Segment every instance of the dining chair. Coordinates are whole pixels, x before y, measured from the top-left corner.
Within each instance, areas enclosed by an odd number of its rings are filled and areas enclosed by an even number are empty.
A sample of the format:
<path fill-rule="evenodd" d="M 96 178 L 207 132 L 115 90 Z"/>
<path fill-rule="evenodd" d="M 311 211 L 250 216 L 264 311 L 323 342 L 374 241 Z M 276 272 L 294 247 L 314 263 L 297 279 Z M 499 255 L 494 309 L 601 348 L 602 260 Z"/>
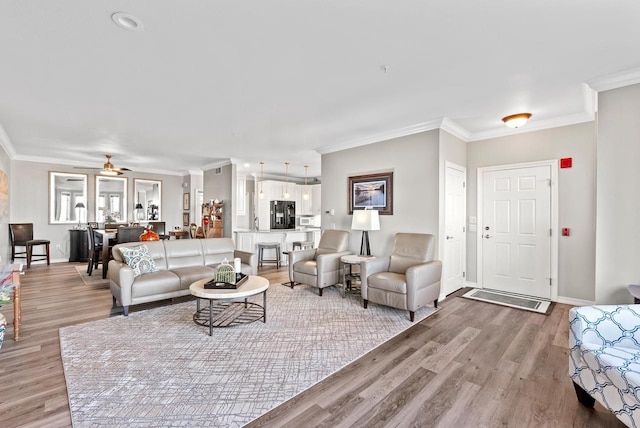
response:
<path fill-rule="evenodd" d="M 30 268 L 32 261 L 42 260 L 46 260 L 48 265 L 50 265 L 50 241 L 42 239 L 33 239 L 33 223 L 15 223 L 9 225 L 11 252 L 11 259 L 12 263 L 16 258 L 25 258 L 27 262 L 27 268 Z M 45 246 L 45 254 L 33 254 L 33 246 Z M 25 251 L 16 252 L 16 247 L 25 247 Z"/>

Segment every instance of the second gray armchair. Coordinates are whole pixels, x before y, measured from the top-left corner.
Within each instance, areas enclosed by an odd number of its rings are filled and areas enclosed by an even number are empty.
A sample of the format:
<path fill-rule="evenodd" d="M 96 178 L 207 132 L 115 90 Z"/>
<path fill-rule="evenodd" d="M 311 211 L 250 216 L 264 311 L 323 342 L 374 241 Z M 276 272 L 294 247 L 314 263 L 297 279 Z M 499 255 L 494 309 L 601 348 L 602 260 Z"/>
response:
<path fill-rule="evenodd" d="M 440 292 L 442 265 L 439 260 L 434 260 L 435 237 L 429 234 L 407 233 L 397 233 L 395 239 L 391 257 L 375 258 L 361 263 L 362 294 L 364 309 L 371 302 L 404 310 L 408 310 L 410 314 L 410 320 L 414 321 L 415 313 L 419 308 L 431 303 L 436 307 Z"/>
<path fill-rule="evenodd" d="M 289 277 L 295 282 L 312 286 L 319 289 L 319 295 L 322 296 L 323 288 L 337 284 L 340 280 L 341 276 L 341 264 L 340 259 L 342 256 L 352 254 L 348 249 L 350 233 L 348 231 L 336 230 L 325 230 L 319 242 L 318 248 L 298 251 L 293 251 L 289 253 Z"/>

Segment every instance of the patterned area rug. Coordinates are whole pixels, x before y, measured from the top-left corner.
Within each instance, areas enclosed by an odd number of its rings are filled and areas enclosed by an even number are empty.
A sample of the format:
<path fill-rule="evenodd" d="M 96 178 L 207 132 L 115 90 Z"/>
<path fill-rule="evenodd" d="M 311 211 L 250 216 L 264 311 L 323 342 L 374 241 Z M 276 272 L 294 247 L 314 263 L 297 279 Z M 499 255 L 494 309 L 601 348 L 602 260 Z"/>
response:
<path fill-rule="evenodd" d="M 414 324 L 409 321 L 408 312 L 372 304 L 365 311 L 360 295 L 353 293 L 342 298 L 337 287 L 325 288 L 323 298 L 308 286 L 297 286 L 294 290 L 279 284 L 271 284 L 267 296 L 267 324 L 259 322 L 214 330 L 212 337 L 208 336 L 208 328 L 196 325 L 192 319 L 196 306 L 194 301 L 138 312 L 60 329 L 61 352 L 68 390 L 72 419 L 75 427 L 97 426 L 122 427 L 214 426 L 237 427 L 247 423 L 313 385 Z M 416 314 L 416 323 L 436 311 L 432 307 L 420 309 Z M 261 295 L 253 301 L 261 304 Z"/>

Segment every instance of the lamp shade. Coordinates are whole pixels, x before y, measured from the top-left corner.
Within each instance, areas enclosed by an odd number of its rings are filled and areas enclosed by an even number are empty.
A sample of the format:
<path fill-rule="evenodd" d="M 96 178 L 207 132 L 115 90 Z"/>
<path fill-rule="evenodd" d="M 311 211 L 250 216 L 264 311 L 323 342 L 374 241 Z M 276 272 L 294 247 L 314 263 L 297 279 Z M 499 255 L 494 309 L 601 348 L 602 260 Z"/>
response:
<path fill-rule="evenodd" d="M 377 210 L 354 210 L 353 215 L 351 229 L 354 230 L 360 230 L 367 231 L 380 230 L 379 215 Z"/>
<path fill-rule="evenodd" d="M 83 202 L 78 202 L 77 204 L 76 202 L 75 208 L 85 208 L 85 206 Z"/>
<path fill-rule="evenodd" d="M 141 203 L 137 203 L 135 206 L 135 208 L 136 210 L 141 209 L 143 209 L 143 207 Z"/>

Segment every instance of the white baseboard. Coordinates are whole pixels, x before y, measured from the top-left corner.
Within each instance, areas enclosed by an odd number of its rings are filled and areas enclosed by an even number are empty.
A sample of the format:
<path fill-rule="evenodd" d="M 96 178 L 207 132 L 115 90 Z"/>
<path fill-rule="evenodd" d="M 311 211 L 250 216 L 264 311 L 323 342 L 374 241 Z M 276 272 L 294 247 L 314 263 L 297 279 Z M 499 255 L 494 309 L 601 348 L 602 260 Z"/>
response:
<path fill-rule="evenodd" d="M 555 301 L 558 303 L 566 304 L 576 306 L 590 306 L 595 305 L 595 302 L 586 300 L 571 298 L 570 297 L 558 296 L 557 300 Z"/>

